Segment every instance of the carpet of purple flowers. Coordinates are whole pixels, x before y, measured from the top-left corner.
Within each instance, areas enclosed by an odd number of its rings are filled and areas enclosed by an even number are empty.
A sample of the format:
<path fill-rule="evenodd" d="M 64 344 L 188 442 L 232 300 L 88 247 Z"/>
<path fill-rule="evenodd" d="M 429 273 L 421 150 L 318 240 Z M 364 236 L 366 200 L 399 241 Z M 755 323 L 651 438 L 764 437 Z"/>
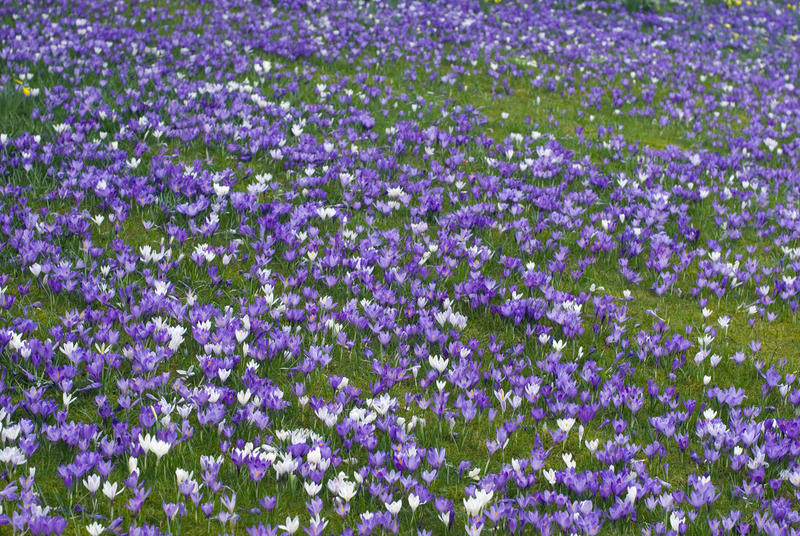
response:
<path fill-rule="evenodd" d="M 613 2 L 542 2 L 278 0 L 274 2 L 89 0 L 41 2 L 5 0 L 0 12 L 0 534 L 167 534 L 330 535 L 445 534 L 795 534 L 800 528 L 800 332 L 797 314 L 800 284 L 800 22 L 795 5 L 751 0 L 718 5 L 670 4 L 635 13 Z"/>

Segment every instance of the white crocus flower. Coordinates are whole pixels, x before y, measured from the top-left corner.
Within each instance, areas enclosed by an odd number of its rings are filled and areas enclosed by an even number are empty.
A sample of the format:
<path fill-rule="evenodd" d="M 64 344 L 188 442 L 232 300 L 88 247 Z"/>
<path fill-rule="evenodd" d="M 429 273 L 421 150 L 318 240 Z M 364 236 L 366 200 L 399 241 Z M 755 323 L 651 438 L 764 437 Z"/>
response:
<path fill-rule="evenodd" d="M 399 513 L 402 507 L 402 500 L 398 500 L 391 503 L 383 503 L 388 512 L 395 516 Z"/>
<path fill-rule="evenodd" d="M 449 363 L 449 359 L 444 358 L 440 356 L 429 356 L 428 360 L 431 367 L 435 370 L 441 374 L 446 370 Z"/>
<path fill-rule="evenodd" d="M 106 529 L 102 525 L 97 522 L 94 522 L 86 527 L 86 529 L 91 536 L 99 536 Z"/>
<path fill-rule="evenodd" d="M 98 490 L 100 486 L 101 481 L 100 476 L 96 474 L 92 474 L 87 477 L 83 480 L 83 484 L 93 496 Z"/>
<path fill-rule="evenodd" d="M 193 477 L 193 473 L 185 470 L 181 468 L 177 468 L 175 472 L 176 474 L 176 480 L 178 485 L 179 485 Z"/>
<path fill-rule="evenodd" d="M 113 501 L 116 496 L 123 492 L 118 488 L 118 484 L 115 482 L 106 481 L 103 485 L 102 492 L 109 500 Z"/>
<path fill-rule="evenodd" d="M 408 502 L 412 512 L 415 512 L 418 507 L 419 507 L 420 503 L 420 497 L 412 492 L 412 493 L 409 494 L 408 498 Z"/>
<path fill-rule="evenodd" d="M 159 461 L 164 455 L 168 453 L 171 447 L 171 444 L 165 441 L 159 440 L 154 440 L 151 445 L 151 450 L 156 456 Z"/>
<path fill-rule="evenodd" d="M 279 525 L 278 528 L 286 532 L 291 535 L 292 535 L 298 530 L 299 526 L 299 519 L 298 515 L 292 518 L 287 516 L 284 524 Z"/>
<path fill-rule="evenodd" d="M 355 496 L 357 492 L 356 487 L 354 482 L 348 481 L 344 481 L 339 484 L 337 491 L 337 495 L 346 502 L 349 502 Z"/>
<path fill-rule="evenodd" d="M 312 481 L 304 483 L 304 488 L 307 494 L 311 497 L 316 496 L 322 489 L 321 485 Z"/>
<path fill-rule="evenodd" d="M 557 424 L 560 430 L 568 434 L 574 425 L 576 421 L 574 418 L 567 418 L 563 419 L 558 419 Z"/>

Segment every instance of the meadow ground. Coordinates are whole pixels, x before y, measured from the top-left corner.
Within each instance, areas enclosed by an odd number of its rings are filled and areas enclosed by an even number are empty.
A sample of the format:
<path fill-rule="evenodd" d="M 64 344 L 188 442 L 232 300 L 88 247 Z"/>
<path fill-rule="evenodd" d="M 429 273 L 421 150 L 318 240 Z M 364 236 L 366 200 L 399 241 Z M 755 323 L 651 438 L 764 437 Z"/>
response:
<path fill-rule="evenodd" d="M 0 6 L 0 397 L 0 533 L 27 534 L 451 534 L 790 534 L 800 528 L 800 405 L 798 305 L 800 261 L 800 50 L 797 5 L 758 1 L 663 5 L 641 12 L 635 2 L 314 1 L 85 1 L 45 3 L 5 2 Z"/>

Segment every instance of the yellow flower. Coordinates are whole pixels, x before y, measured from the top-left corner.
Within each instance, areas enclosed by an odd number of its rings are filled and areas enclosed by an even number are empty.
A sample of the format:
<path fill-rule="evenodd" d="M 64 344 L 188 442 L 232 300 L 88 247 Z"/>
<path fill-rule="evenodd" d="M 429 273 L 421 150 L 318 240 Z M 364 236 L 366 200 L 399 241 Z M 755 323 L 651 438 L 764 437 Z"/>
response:
<path fill-rule="evenodd" d="M 21 86 L 22 86 L 22 90 L 25 95 L 28 96 L 31 94 L 31 89 L 24 86 L 22 81 L 18 79 L 15 79 L 15 82 Z"/>

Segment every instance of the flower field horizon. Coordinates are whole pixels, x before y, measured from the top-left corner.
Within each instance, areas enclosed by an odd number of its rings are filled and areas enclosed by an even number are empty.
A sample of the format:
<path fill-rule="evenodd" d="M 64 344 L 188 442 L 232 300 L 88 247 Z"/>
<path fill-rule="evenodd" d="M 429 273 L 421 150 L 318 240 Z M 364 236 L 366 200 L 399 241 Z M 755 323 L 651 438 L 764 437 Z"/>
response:
<path fill-rule="evenodd" d="M 277 0 L 9 2 L 0 7 L 0 534 L 129 535 L 463 535 L 495 534 L 790 535 L 800 531 L 800 323 L 800 20 L 796 4 L 747 0 L 697 3 L 575 2 Z"/>

